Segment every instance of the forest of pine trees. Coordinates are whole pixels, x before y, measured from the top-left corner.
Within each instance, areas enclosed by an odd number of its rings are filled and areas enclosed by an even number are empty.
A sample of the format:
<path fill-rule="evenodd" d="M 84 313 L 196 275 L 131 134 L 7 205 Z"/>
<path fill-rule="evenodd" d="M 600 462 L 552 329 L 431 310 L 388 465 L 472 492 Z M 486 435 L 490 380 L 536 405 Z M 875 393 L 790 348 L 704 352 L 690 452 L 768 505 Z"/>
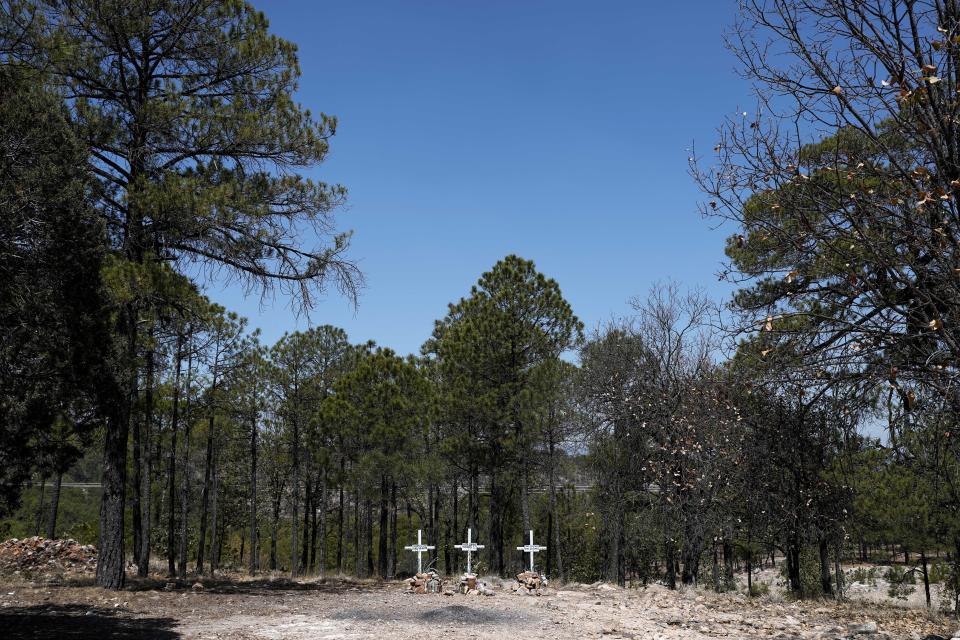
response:
<path fill-rule="evenodd" d="M 0 512 L 0 536 L 70 536 L 98 545 L 97 585 L 119 589 L 135 572 L 182 578 L 241 572 L 393 578 L 411 573 L 416 559 L 402 550 L 421 531 L 435 547 L 427 564 L 452 575 L 463 566 L 453 547 L 471 529 L 484 546 L 478 569 L 506 576 L 526 563 L 516 548 L 530 528 L 548 548 L 537 561 L 549 576 L 572 581 L 734 587 L 733 573 L 777 564 L 795 595 L 843 595 L 845 561 L 900 561 L 927 586 L 936 580 L 960 603 L 960 394 L 960 225 L 960 131 L 956 126 L 960 60 L 960 8 L 954 1 L 911 7 L 912 40 L 859 2 L 744 3 L 743 23 L 729 38 L 765 105 L 723 125 L 712 159 L 692 158 L 690 171 L 706 195 L 702 212 L 730 230 L 724 276 L 738 288 L 729 302 L 666 281 L 631 301 L 631 314 L 587 331 L 554 279 L 524 257 L 505 256 L 453 301 L 417 354 L 401 354 L 317 321 L 268 345 L 246 320 L 203 295 L 207 282 L 238 282 L 268 303 L 321 321 L 318 301 L 329 292 L 355 301 L 364 281 L 336 216 L 347 190 L 301 177 L 324 160 L 338 121 L 295 102 L 299 70 L 296 46 L 272 34 L 264 15 L 242 0 L 1 0 L 0 5 Z M 788 74 L 760 43 L 757 32 L 792 56 Z M 788 121 L 818 117 L 814 138 L 800 140 Z M 831 28 L 813 32 L 796 26 L 810 15 Z"/>

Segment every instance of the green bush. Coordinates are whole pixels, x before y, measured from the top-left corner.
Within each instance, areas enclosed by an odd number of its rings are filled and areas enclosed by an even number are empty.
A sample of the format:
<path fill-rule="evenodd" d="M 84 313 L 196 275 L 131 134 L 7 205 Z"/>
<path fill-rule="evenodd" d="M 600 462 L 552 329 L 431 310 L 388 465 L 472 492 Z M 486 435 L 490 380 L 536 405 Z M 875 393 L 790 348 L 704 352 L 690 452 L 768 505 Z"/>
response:
<path fill-rule="evenodd" d="M 871 586 L 876 586 L 877 572 L 875 566 L 868 569 L 862 567 L 858 567 L 847 574 L 847 584 L 851 584 L 855 582 Z"/>
<path fill-rule="evenodd" d="M 915 586 L 916 581 L 914 572 L 905 570 L 902 566 L 890 566 L 884 574 L 884 579 L 889 582 L 887 593 L 890 598 L 905 600 L 917 590 Z"/>
<path fill-rule="evenodd" d="M 815 546 L 806 546 L 801 549 L 800 558 L 800 591 L 797 595 L 801 598 L 809 598 L 818 597 L 823 594 L 820 578 L 820 572 L 819 549 Z M 789 588 L 788 562 L 783 562 L 780 567 L 781 577 L 785 585 Z"/>
<path fill-rule="evenodd" d="M 938 584 L 947 580 L 950 575 L 950 567 L 948 563 L 944 562 L 938 562 L 936 563 L 931 563 L 928 567 L 928 579 L 931 584 Z"/>
<path fill-rule="evenodd" d="M 770 585 L 766 582 L 754 582 L 751 586 L 750 592 L 749 596 L 756 597 L 765 596 L 769 594 L 770 590 Z"/>

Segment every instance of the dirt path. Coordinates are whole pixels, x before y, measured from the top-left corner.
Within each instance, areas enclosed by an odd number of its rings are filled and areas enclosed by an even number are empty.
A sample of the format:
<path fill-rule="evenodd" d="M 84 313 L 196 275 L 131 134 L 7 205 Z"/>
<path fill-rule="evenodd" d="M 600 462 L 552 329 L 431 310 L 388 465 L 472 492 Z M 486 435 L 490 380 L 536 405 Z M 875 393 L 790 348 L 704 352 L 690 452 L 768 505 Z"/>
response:
<path fill-rule="evenodd" d="M 698 591 L 672 592 L 656 585 L 644 590 L 622 590 L 605 585 L 571 586 L 541 597 L 513 595 L 504 587 L 493 597 L 482 597 L 404 594 L 402 585 L 334 581 L 291 583 L 281 579 L 209 583 L 199 591 L 187 587 L 165 590 L 162 582 L 137 583 L 123 593 L 110 592 L 87 586 L 0 585 L 0 638 L 52 640 L 126 638 L 159 639 L 361 639 L 394 640 L 402 638 L 444 637 L 504 639 L 531 638 L 577 639 L 598 637 L 660 639 L 745 638 L 854 639 L 909 638 L 916 640 L 935 634 L 949 638 L 953 629 L 945 620 L 924 613 L 862 604 L 780 603 Z"/>

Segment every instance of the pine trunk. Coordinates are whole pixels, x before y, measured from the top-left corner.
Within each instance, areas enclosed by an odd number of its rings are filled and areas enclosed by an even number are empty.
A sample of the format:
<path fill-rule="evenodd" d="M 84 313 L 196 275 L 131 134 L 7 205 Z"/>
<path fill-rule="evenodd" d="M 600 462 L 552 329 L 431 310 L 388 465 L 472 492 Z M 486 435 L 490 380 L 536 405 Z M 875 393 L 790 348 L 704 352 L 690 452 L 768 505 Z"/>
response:
<path fill-rule="evenodd" d="M 210 493 L 212 476 L 215 420 L 212 405 L 209 409 L 208 428 L 204 473 L 204 478 L 201 496 L 201 503 L 200 520 L 198 536 L 198 546 L 196 558 L 196 572 L 202 575 L 204 569 Z"/>
<path fill-rule="evenodd" d="M 184 434 L 183 461 L 181 471 L 180 502 L 180 531 L 178 555 L 178 579 L 185 580 L 187 571 L 188 541 L 188 525 L 190 485 L 190 443 L 192 427 L 192 386 L 193 336 L 192 328 L 188 338 L 188 364 L 186 384 Z"/>
<path fill-rule="evenodd" d="M 152 349 L 146 353 L 146 381 L 143 429 L 140 452 L 138 453 L 142 466 L 142 476 L 140 480 L 141 510 L 141 525 L 139 551 L 137 556 L 138 576 L 142 578 L 147 577 L 149 572 L 150 548 L 152 522 L 151 518 L 152 486 L 151 478 L 152 472 L 152 456 L 150 450 L 153 432 L 155 355 Z"/>
<path fill-rule="evenodd" d="M 389 485 L 386 475 L 381 475 L 379 506 L 378 552 L 378 564 L 379 574 L 382 579 L 387 579 L 389 575 L 388 548 L 388 523 Z"/>
<path fill-rule="evenodd" d="M 252 576 L 256 574 L 258 569 L 257 512 L 257 481 L 258 447 L 257 443 L 258 429 L 255 412 L 251 421 L 250 455 L 249 508 L 249 526 L 250 548 L 248 567 L 248 573 Z"/>
<path fill-rule="evenodd" d="M 62 483 L 63 472 L 57 467 L 54 477 L 54 483 L 52 489 L 48 511 L 48 515 L 46 523 L 46 537 L 49 539 L 56 539 L 56 527 L 59 501 Z"/>

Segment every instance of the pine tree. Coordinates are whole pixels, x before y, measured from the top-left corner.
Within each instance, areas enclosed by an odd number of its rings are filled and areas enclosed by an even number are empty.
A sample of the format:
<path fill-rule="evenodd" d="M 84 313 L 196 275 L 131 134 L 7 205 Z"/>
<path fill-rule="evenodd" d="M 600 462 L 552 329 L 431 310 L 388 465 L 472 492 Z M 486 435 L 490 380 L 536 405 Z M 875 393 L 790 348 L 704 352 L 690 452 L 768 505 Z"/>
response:
<path fill-rule="evenodd" d="M 330 284 L 352 294 L 359 274 L 344 257 L 350 235 L 333 232 L 332 211 L 345 195 L 343 188 L 312 182 L 295 174 L 299 168 L 314 166 L 325 158 L 337 120 L 322 114 L 317 119 L 292 100 L 299 74 L 295 46 L 269 33 L 267 19 L 242 0 L 65 0 L 46 0 L 36 4 L 42 19 L 29 20 L 36 27 L 22 57 L 50 69 L 68 98 L 79 134 L 90 150 L 90 170 L 99 178 L 98 202 L 116 257 L 114 279 L 127 287 L 117 315 L 117 331 L 123 337 L 122 374 L 124 399 L 116 404 L 107 429 L 97 584 L 118 589 L 124 582 L 123 514 L 126 484 L 126 446 L 136 389 L 140 318 L 151 307 L 150 282 L 162 263 L 182 269 L 193 263 L 270 291 L 277 287 L 309 307 L 315 292 Z M 319 247 L 303 246 L 304 238 L 317 239 Z M 19 15 L 25 22 L 32 17 L 27 10 Z"/>
<path fill-rule="evenodd" d="M 561 293 L 558 283 L 537 272 L 533 262 L 511 255 L 498 262 L 471 290 L 470 296 L 451 306 L 445 319 L 437 323 L 433 338 L 425 350 L 435 352 L 440 367 L 446 397 L 454 401 L 448 409 L 460 422 L 477 422 L 485 456 L 484 464 L 489 474 L 490 490 L 490 533 L 492 559 L 491 568 L 499 573 L 505 570 L 504 546 L 505 472 L 511 474 L 521 489 L 520 503 L 523 530 L 531 528 L 530 480 L 525 462 L 531 447 L 530 425 L 524 423 L 522 412 L 523 397 L 531 388 L 532 371 L 541 363 L 558 358 L 566 351 L 576 346 L 582 337 L 582 325 Z"/>

